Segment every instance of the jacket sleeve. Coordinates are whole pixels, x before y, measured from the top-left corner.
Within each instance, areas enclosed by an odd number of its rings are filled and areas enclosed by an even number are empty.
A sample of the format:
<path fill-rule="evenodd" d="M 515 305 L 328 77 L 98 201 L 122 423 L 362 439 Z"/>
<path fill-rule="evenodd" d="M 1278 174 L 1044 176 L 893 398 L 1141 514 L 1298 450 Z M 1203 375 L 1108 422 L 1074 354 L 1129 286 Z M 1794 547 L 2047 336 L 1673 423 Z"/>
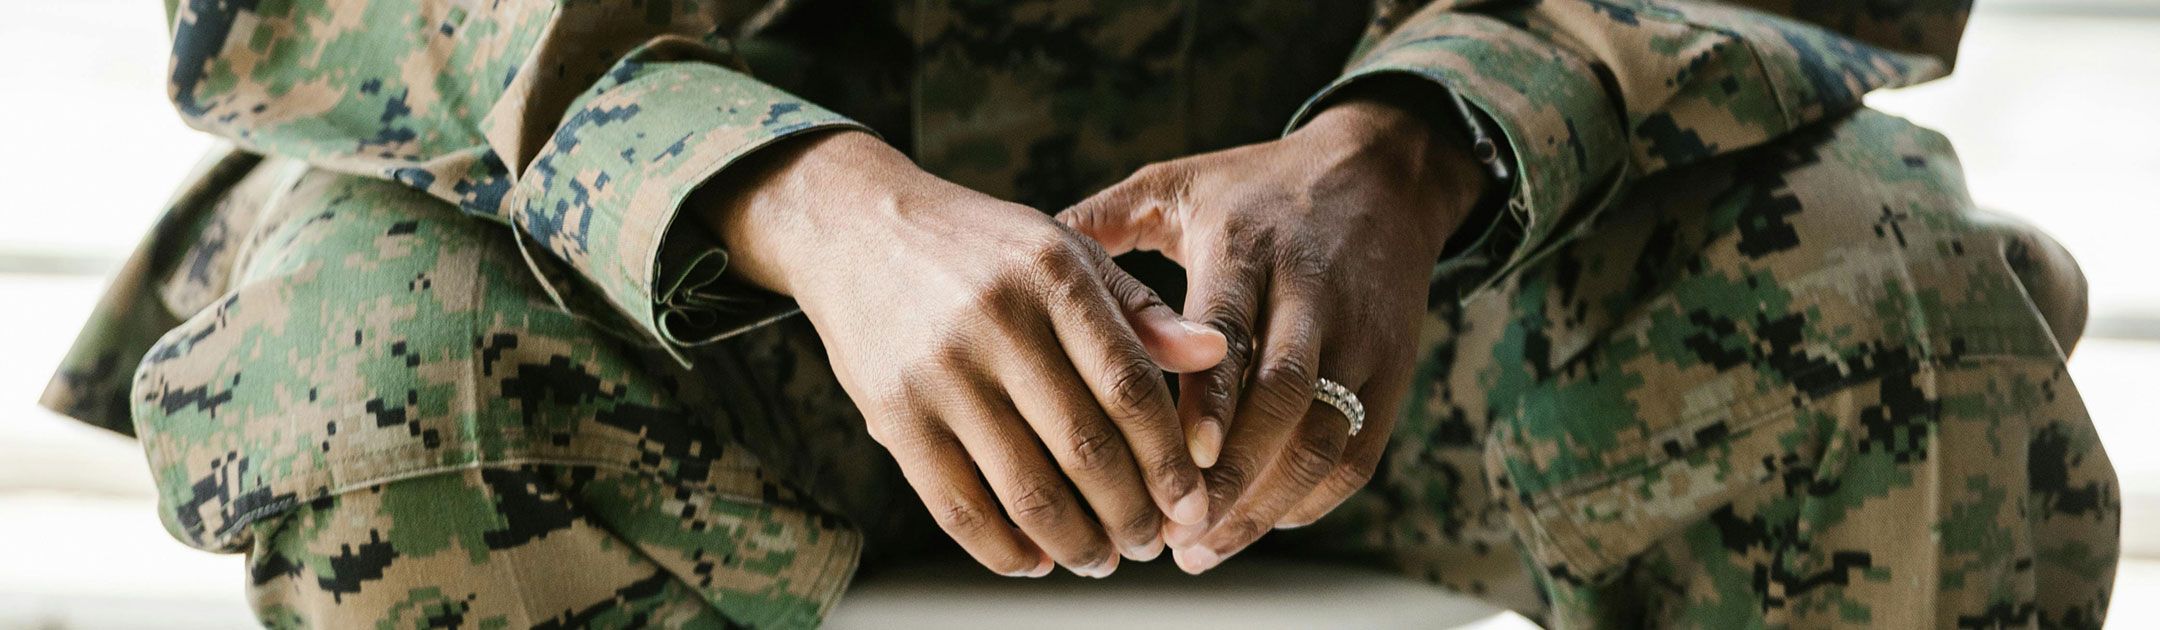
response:
<path fill-rule="evenodd" d="M 750 77 L 736 60 L 728 35 L 753 28 L 775 9 L 759 1 L 654 2 L 630 0 L 293 0 L 282 2 L 166 0 L 172 35 L 169 97 L 190 126 L 231 140 L 249 151 L 301 158 L 320 168 L 394 180 L 458 206 L 463 212 L 515 226 L 533 269 L 559 301 L 585 316 L 628 320 L 631 330 L 668 349 L 712 340 L 792 311 L 789 301 L 721 281 L 727 254 L 693 221 L 675 227 L 675 217 L 691 192 L 733 161 L 776 140 L 813 130 L 862 126 Z"/>
<path fill-rule="evenodd" d="M 1512 156 L 1514 176 L 1507 207 L 1466 256 L 1481 256 L 1487 283 L 1573 236 L 1605 202 L 1633 179 L 1765 143 L 1807 124 L 1856 108 L 1869 90 L 1913 84 L 1944 75 L 1952 64 L 1969 3 L 1956 0 L 1920 0 L 1891 7 L 1854 0 L 1741 0 L 1741 5 L 1692 0 L 1380 0 L 1371 26 L 1344 74 L 1312 98 L 1293 120 L 1292 128 L 1308 119 L 1337 90 L 1377 75 L 1408 75 L 1435 81 L 1466 100 Z"/>

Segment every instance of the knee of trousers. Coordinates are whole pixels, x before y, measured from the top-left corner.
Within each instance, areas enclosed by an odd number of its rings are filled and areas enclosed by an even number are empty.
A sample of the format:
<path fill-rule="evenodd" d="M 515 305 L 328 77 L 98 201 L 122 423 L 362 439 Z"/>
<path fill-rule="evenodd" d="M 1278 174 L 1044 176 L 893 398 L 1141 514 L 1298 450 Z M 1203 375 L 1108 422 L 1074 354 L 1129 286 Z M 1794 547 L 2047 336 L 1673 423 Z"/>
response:
<path fill-rule="evenodd" d="M 652 375 L 642 354 L 555 307 L 526 270 L 508 228 L 483 222 L 395 183 L 314 171 L 298 178 L 242 230 L 249 250 L 232 261 L 231 287 L 169 332 L 140 360 L 132 388 L 132 415 L 157 482 L 167 531 L 190 545 L 224 552 L 246 548 L 250 523 L 285 512 L 307 501 L 388 480 L 476 466 L 544 462 L 633 468 L 753 498 L 762 490 L 749 463 L 715 442 L 709 419 L 687 413 L 668 393 L 672 385 Z"/>
<path fill-rule="evenodd" d="M 2081 338 L 2088 321 L 2088 283 L 2079 265 L 2066 248 L 2042 230 L 2021 219 L 1994 211 L 1975 211 L 1971 215 L 1975 222 L 1999 237 L 2000 255 L 2054 336 L 2063 355 L 2068 356 Z"/>
<path fill-rule="evenodd" d="M 463 469 L 396 480 L 314 500 L 279 519 L 250 526 L 259 534 L 249 553 L 249 599 L 262 621 L 273 627 L 407 626 L 422 618 L 459 619 L 482 626 L 630 627 L 650 623 L 679 627 L 811 627 L 817 623 L 847 583 L 858 539 L 852 532 L 820 530 L 817 515 L 784 506 L 745 503 L 667 483 L 638 472 L 581 466 L 522 465 Z"/>
<path fill-rule="evenodd" d="M 1943 370 L 1980 358 L 2050 367 L 2082 328 L 2085 284 L 2067 253 L 2033 229 L 1971 210 L 1953 154 L 1942 137 L 1881 114 L 1861 112 L 1787 148 L 1736 157 L 1737 180 L 1701 177 L 1704 186 L 1731 186 L 1737 202 L 1649 204 L 1645 221 L 1623 222 L 1557 254 L 1625 271 L 1644 249 L 1622 236 L 1658 234 L 1648 226 L 1675 224 L 1684 262 L 1658 277 L 1660 290 L 1592 327 L 1533 315 L 1519 336 L 1532 362 L 1527 374 L 1496 370 L 1495 413 L 1485 452 L 1488 477 L 1533 561 L 1550 581 L 1592 583 L 1626 569 L 1639 555 L 1753 496 L 1806 498 L 1836 485 L 1840 469 L 1861 454 L 1887 469 L 1975 455 L 1936 452 L 1942 411 L 1962 403 L 1945 400 Z M 1760 190 L 1772 190 L 1779 203 L 1754 203 Z"/>

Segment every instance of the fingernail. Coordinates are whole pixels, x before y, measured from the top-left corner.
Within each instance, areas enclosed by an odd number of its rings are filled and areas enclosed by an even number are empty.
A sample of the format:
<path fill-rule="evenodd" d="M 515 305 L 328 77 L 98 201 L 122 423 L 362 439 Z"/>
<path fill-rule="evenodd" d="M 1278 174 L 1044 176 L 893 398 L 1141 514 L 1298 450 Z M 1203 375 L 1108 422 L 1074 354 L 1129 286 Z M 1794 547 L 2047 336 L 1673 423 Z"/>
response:
<path fill-rule="evenodd" d="M 1166 525 L 1163 537 L 1166 543 L 1171 547 L 1177 549 L 1182 549 L 1192 546 L 1206 531 L 1206 527 L 1200 524 L 1182 524 L 1174 521 Z"/>
<path fill-rule="evenodd" d="M 1199 484 L 1174 504 L 1169 518 L 1176 523 L 1190 525 L 1196 525 L 1202 523 L 1207 517 L 1209 508 L 1205 484 Z"/>
<path fill-rule="evenodd" d="M 1221 336 L 1221 333 L 1213 328 L 1193 321 L 1180 318 L 1178 322 L 1188 333 L 1196 335 L 1210 335 Z"/>
<path fill-rule="evenodd" d="M 1075 567 L 1068 567 L 1069 571 L 1079 576 L 1099 579 L 1110 575 L 1118 565 L 1119 556 L 1113 554 L 1106 560 L 1092 565 Z"/>
<path fill-rule="evenodd" d="M 1193 575 L 1198 575 L 1217 566 L 1222 560 L 1219 554 L 1205 547 L 1192 547 L 1185 549 L 1180 549 L 1174 552 L 1177 563 L 1181 570 Z"/>
<path fill-rule="evenodd" d="M 1147 562 L 1159 557 L 1165 545 L 1159 532 L 1158 535 L 1143 544 L 1126 548 L 1122 554 L 1126 557 L 1139 562 Z"/>
<path fill-rule="evenodd" d="M 1223 438 L 1223 431 L 1220 421 L 1210 418 L 1198 423 L 1188 442 L 1188 447 L 1196 465 L 1202 468 L 1210 468 L 1216 463 Z"/>
<path fill-rule="evenodd" d="M 1026 574 L 1026 577 L 1035 578 L 1039 578 L 1049 575 L 1056 565 L 1053 560 L 1046 554 L 1040 557 L 1039 563 L 1033 570 Z"/>

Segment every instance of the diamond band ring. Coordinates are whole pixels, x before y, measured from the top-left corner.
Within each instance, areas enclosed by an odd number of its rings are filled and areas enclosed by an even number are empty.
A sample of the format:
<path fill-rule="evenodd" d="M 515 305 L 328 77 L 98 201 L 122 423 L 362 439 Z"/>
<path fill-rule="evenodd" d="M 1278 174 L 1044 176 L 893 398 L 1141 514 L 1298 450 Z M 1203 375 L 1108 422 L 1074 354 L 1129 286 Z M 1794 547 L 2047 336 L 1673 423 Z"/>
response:
<path fill-rule="evenodd" d="M 1363 405 L 1359 398 L 1342 385 L 1332 380 L 1320 378 L 1314 394 L 1314 398 L 1335 408 L 1349 420 L 1349 435 L 1356 436 L 1365 424 L 1365 413 Z"/>

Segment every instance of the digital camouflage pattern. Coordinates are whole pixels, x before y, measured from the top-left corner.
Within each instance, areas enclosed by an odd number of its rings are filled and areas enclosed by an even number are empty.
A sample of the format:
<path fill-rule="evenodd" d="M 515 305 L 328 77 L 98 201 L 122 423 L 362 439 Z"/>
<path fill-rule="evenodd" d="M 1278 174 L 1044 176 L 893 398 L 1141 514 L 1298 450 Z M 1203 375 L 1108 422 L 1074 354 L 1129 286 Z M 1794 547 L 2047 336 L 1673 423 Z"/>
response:
<path fill-rule="evenodd" d="M 1285 544 L 1303 552 L 1384 558 L 1461 590 L 1520 593 L 1460 567 L 1493 566 L 1478 550 L 1513 543 L 1521 548 L 1557 627 L 2099 627 L 2113 580 L 2119 505 L 2113 474 L 2061 358 L 2083 324 L 2082 278 L 2062 248 L 2025 225 L 1971 209 L 1951 148 L 1941 136 L 1877 112 L 1863 111 L 1742 153 L 1640 180 L 1580 238 L 1457 309 L 1443 304 L 1428 323 L 1420 383 L 1373 486 L 1316 528 Z"/>
<path fill-rule="evenodd" d="M 2119 510 L 2112 470 L 2062 365 L 2083 324 L 2083 280 L 2064 251 L 2033 229 L 1974 210 L 1946 141 L 1860 105 L 1866 91 L 1932 79 L 1949 70 L 1967 7 L 1961 3 L 1629 0 L 1270 2 L 705 1 L 173 0 L 172 99 L 188 123 L 234 143 L 205 161 L 119 276 L 46 394 L 47 405 L 144 441 L 172 534 L 198 548 L 249 553 L 252 602 L 271 626 L 815 625 L 859 566 L 942 539 L 831 376 L 815 334 L 781 300 L 730 284 L 724 249 L 675 215 L 695 188 L 757 147 L 817 129 L 870 128 L 950 180 L 1052 212 L 1146 163 L 1274 137 L 1344 86 L 1382 74 L 1422 77 L 1456 90 L 1504 137 L 1516 174 L 1511 197 L 1467 253 L 1439 265 L 1417 389 L 1375 482 L 1327 520 L 1262 541 L 1273 550 L 1388 565 L 1567 627 L 2100 626 L 2112 584 Z M 1178 302 L 1178 273 L 1141 262 L 1141 275 Z"/>
<path fill-rule="evenodd" d="M 770 475 L 753 452 L 795 452 L 806 444 L 775 444 L 766 398 L 758 380 L 783 378 L 778 358 L 760 358 L 756 377 L 716 359 L 688 373 L 663 354 L 621 343 L 551 305 L 510 242 L 491 225 L 470 220 L 395 182 L 329 172 L 284 157 L 255 164 L 207 214 L 200 236 L 157 293 L 191 316 L 163 336 L 144 357 L 136 375 L 135 428 L 161 480 L 167 530 L 198 548 L 249 552 L 254 603 L 267 622 L 352 622 L 358 612 L 387 621 L 438 616 L 440 605 L 481 625 L 540 625 L 726 618 L 766 627 L 810 624 L 850 575 L 862 537 Z M 820 412 L 800 424 L 820 440 L 813 451 L 847 457 L 864 475 L 891 473 L 843 442 L 855 435 L 815 423 L 844 423 L 848 413 Z M 563 604 L 563 609 L 522 610 L 526 598 Z M 710 603 L 686 607 L 686 595 L 701 595 Z M 532 579 L 567 573 L 579 580 Z"/>

